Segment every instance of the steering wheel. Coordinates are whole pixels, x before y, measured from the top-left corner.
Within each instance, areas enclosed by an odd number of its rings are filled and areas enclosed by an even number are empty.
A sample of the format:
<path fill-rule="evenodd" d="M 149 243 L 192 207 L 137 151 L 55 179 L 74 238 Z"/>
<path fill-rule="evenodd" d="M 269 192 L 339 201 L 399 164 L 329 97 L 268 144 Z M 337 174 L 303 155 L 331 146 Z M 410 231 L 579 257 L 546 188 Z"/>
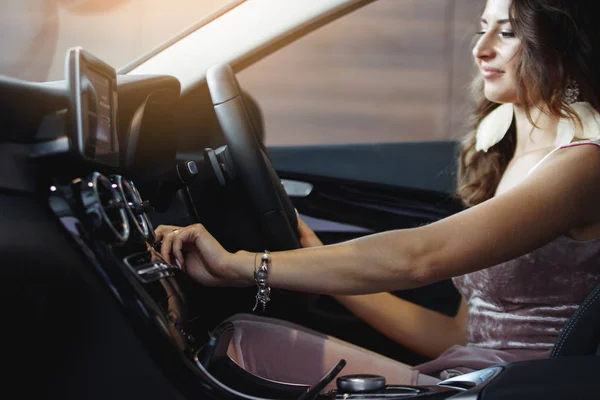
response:
<path fill-rule="evenodd" d="M 208 87 L 216 115 L 227 144 L 236 172 L 249 196 L 253 208 L 256 212 L 269 250 L 286 250 L 300 247 L 296 213 L 293 205 L 262 146 L 258 141 L 249 113 L 244 103 L 238 81 L 231 67 L 227 64 L 214 65 L 208 69 L 206 77 Z"/>

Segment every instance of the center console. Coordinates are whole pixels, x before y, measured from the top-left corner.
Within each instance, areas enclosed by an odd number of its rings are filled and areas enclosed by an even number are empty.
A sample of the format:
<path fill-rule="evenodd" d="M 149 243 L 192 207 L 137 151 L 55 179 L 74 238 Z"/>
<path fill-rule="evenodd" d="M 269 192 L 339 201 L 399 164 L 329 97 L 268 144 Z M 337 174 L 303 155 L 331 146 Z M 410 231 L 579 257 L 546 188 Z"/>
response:
<path fill-rule="evenodd" d="M 157 359 L 183 360 L 191 365 L 193 354 L 201 343 L 187 328 L 188 308 L 185 292 L 181 285 L 183 275 L 178 268 L 166 262 L 155 247 L 154 228 L 148 215 L 152 208 L 131 179 L 123 175 L 120 165 L 123 158 L 118 133 L 119 122 L 118 118 L 119 102 L 115 69 L 80 48 L 73 48 L 67 53 L 65 85 L 60 87 L 66 108 L 47 114 L 40 130 L 45 140 L 39 140 L 32 148 L 31 160 L 46 177 L 47 186 L 41 189 L 50 209 L 67 234 L 120 304 L 126 315 Z M 54 88 L 54 97 L 58 91 Z"/>
<path fill-rule="evenodd" d="M 446 399 L 466 389 L 459 385 L 414 387 L 387 383 L 384 378 L 372 375 L 351 376 L 343 374 L 343 360 L 314 385 L 302 385 L 289 382 L 276 382 L 253 375 L 239 367 L 227 357 L 226 351 L 234 326 L 225 323 L 212 330 L 209 337 L 202 337 L 200 332 L 189 328 L 188 301 L 181 281 L 184 277 L 178 268 L 167 263 L 153 246 L 153 227 L 145 211 L 147 205 L 140 196 L 133 182 L 120 175 L 105 175 L 96 171 L 83 178 L 77 178 L 61 184 L 57 183 L 49 188 L 48 198 L 49 206 L 62 225 L 121 302 L 131 317 L 141 322 L 147 335 L 151 330 L 172 351 L 180 354 L 187 363 L 182 361 L 181 368 L 189 369 L 196 374 L 198 380 L 213 386 L 218 390 L 240 399 L 331 399 L 402 399 L 413 398 Z M 322 393 L 324 386 L 336 379 L 337 390 Z"/>

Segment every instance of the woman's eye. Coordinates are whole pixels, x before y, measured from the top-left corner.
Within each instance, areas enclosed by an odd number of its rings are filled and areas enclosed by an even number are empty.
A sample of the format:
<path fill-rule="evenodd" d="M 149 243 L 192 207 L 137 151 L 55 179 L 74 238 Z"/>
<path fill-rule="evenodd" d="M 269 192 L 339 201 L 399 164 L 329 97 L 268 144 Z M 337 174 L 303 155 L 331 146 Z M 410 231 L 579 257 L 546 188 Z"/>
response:
<path fill-rule="evenodd" d="M 514 38 L 515 36 L 514 32 L 512 31 L 502 31 L 498 34 L 503 38 Z M 476 37 L 477 36 L 481 36 L 487 33 L 488 32 L 483 30 L 481 31 L 475 32 Z"/>

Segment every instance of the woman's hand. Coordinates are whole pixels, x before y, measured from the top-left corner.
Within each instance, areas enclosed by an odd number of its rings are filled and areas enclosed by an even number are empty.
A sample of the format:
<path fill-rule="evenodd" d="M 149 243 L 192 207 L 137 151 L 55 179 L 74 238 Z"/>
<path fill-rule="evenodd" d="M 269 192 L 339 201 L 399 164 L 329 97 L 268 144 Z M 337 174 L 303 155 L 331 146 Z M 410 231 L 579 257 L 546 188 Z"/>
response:
<path fill-rule="evenodd" d="M 230 259 L 233 255 L 224 249 L 210 233 L 200 223 L 184 227 L 162 225 L 156 229 L 157 237 L 162 237 L 161 254 L 169 264 L 174 256 L 184 271 L 190 275 L 195 281 L 208 286 L 240 286 L 252 284 L 249 282 L 244 282 L 235 275 L 234 271 L 228 270 L 227 266 L 231 264 Z"/>
<path fill-rule="evenodd" d="M 160 225 L 154 230 L 155 236 L 155 243 L 157 243 L 161 241 L 167 235 L 177 230 L 180 230 L 184 228 L 180 226 L 170 225 Z"/>
<path fill-rule="evenodd" d="M 317 236 L 311 228 L 298 216 L 298 229 L 300 236 L 300 242 L 303 248 L 323 246 L 322 242 Z"/>

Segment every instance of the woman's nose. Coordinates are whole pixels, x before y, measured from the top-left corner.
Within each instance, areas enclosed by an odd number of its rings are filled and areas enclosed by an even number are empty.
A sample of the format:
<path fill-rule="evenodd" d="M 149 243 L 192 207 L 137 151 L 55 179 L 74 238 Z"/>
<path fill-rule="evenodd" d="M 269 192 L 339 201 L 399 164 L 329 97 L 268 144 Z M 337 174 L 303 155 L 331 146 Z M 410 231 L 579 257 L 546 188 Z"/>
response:
<path fill-rule="evenodd" d="M 475 45 L 473 49 L 473 56 L 477 59 L 488 59 L 493 57 L 494 53 L 494 49 L 492 41 L 492 36 L 488 33 L 484 33 L 479 39 Z"/>

